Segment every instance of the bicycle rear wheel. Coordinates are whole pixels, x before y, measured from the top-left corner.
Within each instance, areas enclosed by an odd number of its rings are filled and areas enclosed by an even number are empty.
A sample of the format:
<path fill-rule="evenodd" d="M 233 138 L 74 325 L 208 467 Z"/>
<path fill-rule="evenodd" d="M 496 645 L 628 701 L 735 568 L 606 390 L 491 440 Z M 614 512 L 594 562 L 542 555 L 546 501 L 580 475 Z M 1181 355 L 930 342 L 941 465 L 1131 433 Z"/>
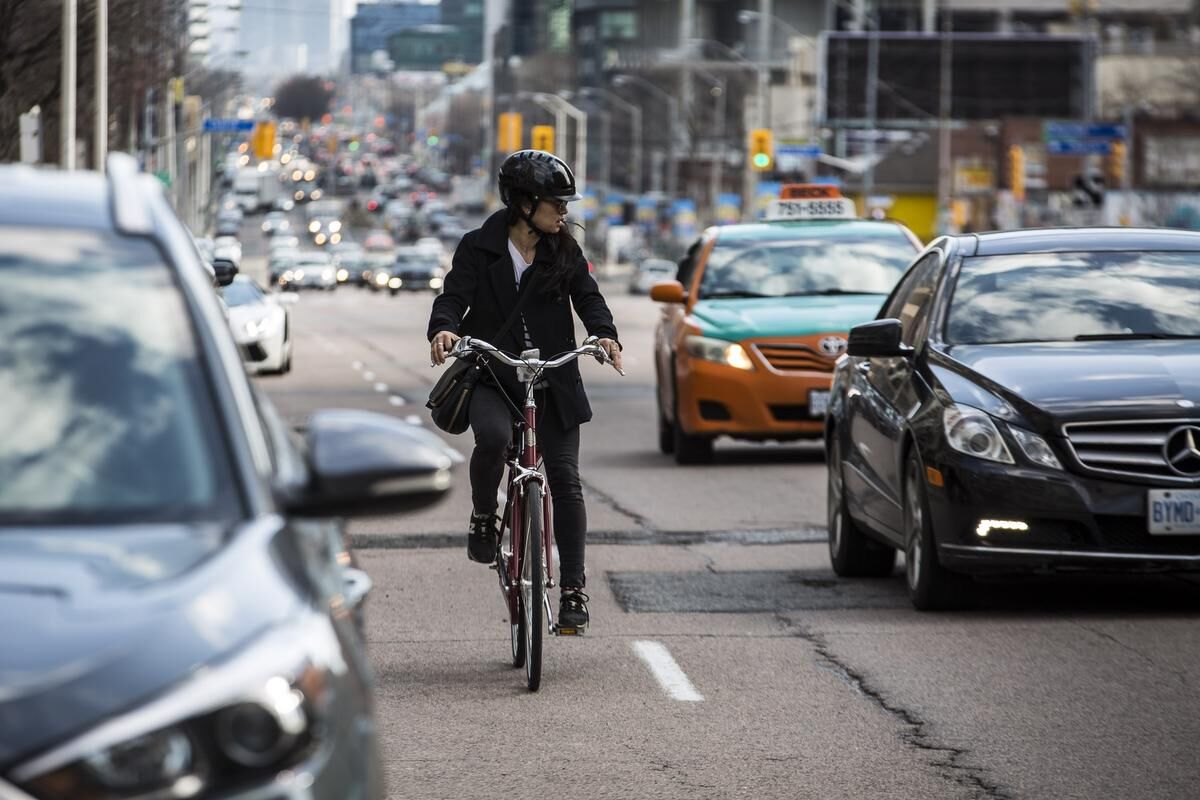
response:
<path fill-rule="evenodd" d="M 545 552 L 543 544 L 543 507 L 542 488 L 538 483 L 530 482 L 526 487 L 522 502 L 523 531 L 521 573 L 521 615 L 524 626 L 525 671 L 529 691 L 537 691 L 541 681 L 543 636 L 545 629 Z"/>

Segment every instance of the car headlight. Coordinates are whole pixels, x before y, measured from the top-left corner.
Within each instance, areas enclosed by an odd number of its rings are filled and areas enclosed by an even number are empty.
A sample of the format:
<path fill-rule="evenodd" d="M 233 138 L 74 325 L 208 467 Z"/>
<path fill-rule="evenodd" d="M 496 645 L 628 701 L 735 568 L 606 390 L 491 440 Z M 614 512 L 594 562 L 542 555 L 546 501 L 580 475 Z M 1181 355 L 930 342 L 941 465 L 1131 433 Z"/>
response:
<path fill-rule="evenodd" d="M 1009 429 L 1024 455 L 1035 464 L 1058 470 L 1062 469 L 1061 464 L 1043 437 L 1035 433 L 1009 425 Z"/>
<path fill-rule="evenodd" d="M 166 797 L 223 796 L 239 784 L 268 779 L 305 758 L 332 733 L 328 724 L 337 681 L 348 669 L 330 619 L 314 615 L 301 622 L 275 629 L 229 660 L 196 672 L 179 687 L 83 733 L 77 738 L 14 768 L 10 776 L 29 794 L 45 800 L 110 799 L 130 797 Z"/>
<path fill-rule="evenodd" d="M 330 238 L 330 244 L 337 244 L 341 242 L 342 238 L 340 233 L 333 233 Z"/>
<path fill-rule="evenodd" d="M 315 244 L 319 246 L 326 243 L 326 235 L 323 233 L 317 233 L 314 239 Z"/>
<path fill-rule="evenodd" d="M 952 448 L 964 454 L 987 460 L 1010 464 L 1015 462 L 996 425 L 986 413 L 973 407 L 957 404 L 945 407 L 943 414 L 943 425 L 947 440 Z"/>
<path fill-rule="evenodd" d="M 429 287 L 432 289 L 440 289 L 443 284 L 443 279 L 439 277 L 434 277 L 429 280 Z"/>
<path fill-rule="evenodd" d="M 402 284 L 402 280 L 397 277 L 391 277 L 387 282 L 388 288 L 393 289 L 397 289 L 401 288 Z"/>
<path fill-rule="evenodd" d="M 329 228 L 330 232 L 335 233 L 341 230 L 342 225 L 340 221 L 335 220 L 329 224 Z"/>
<path fill-rule="evenodd" d="M 321 230 L 321 224 L 318 220 L 314 220 L 309 223 L 308 230 L 312 233 L 316 233 Z"/>
<path fill-rule="evenodd" d="M 245 324 L 244 329 L 247 334 L 251 336 L 258 336 L 265 332 L 269 325 L 270 320 L 267 316 L 262 318 L 250 321 Z"/>
<path fill-rule="evenodd" d="M 390 277 L 385 273 L 380 272 L 375 274 L 375 281 L 378 286 L 386 286 Z"/>
<path fill-rule="evenodd" d="M 298 281 L 302 280 L 305 276 L 305 272 L 302 270 L 296 270 L 293 275 L 294 279 Z"/>
<path fill-rule="evenodd" d="M 694 335 L 686 337 L 685 342 L 686 350 L 690 356 L 704 360 L 723 364 L 744 370 L 754 370 L 753 363 L 745 350 L 740 344 L 718 339 Z"/>
<path fill-rule="evenodd" d="M 322 273 L 322 279 L 325 281 L 331 281 L 335 280 L 335 274 L 334 270 L 330 269 L 325 269 Z"/>
<path fill-rule="evenodd" d="M 337 281 L 340 283 L 347 281 L 349 277 L 349 272 L 346 268 L 342 268 L 337 270 Z"/>
<path fill-rule="evenodd" d="M 293 196 L 296 201 L 304 200 L 303 199 L 305 195 L 302 190 L 298 190 L 294 192 Z"/>

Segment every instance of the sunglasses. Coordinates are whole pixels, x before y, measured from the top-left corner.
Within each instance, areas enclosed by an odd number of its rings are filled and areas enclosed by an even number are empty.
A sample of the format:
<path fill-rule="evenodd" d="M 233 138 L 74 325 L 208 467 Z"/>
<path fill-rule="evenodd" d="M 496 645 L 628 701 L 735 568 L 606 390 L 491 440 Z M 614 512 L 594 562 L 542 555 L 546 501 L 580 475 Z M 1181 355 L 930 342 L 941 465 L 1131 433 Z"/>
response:
<path fill-rule="evenodd" d="M 539 198 L 539 200 L 552 206 L 560 213 L 566 213 L 568 209 L 568 205 L 567 201 L 554 198 Z"/>

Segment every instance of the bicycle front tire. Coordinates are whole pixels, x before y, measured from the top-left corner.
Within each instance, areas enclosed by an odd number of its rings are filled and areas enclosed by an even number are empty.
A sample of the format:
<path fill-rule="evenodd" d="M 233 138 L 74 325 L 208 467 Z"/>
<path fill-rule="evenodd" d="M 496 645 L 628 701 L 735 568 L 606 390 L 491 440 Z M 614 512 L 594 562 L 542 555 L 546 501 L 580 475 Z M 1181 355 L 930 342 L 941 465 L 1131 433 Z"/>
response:
<path fill-rule="evenodd" d="M 522 600 L 525 634 L 525 668 L 528 690 L 537 691 L 541 682 L 543 636 L 545 629 L 545 565 L 543 501 L 542 486 L 531 481 L 526 487 L 523 498 L 523 521 L 521 578 Z"/>

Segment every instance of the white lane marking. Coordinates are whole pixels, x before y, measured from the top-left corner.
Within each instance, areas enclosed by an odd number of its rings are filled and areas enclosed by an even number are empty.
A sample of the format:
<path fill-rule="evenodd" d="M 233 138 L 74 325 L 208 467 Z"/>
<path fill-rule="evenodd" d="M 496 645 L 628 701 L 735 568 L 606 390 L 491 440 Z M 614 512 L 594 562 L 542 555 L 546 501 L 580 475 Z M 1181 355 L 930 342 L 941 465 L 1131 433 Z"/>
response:
<path fill-rule="evenodd" d="M 366 381 L 370 382 L 375 380 L 375 373 L 371 371 L 366 371 L 361 375 Z"/>
<path fill-rule="evenodd" d="M 387 384 L 382 382 L 378 382 L 374 384 L 374 390 L 379 393 L 384 393 L 388 392 L 389 388 Z"/>
<path fill-rule="evenodd" d="M 675 700 L 690 702 L 699 702 L 704 700 L 695 688 L 664 645 L 656 641 L 640 640 L 632 643 L 633 650 L 646 664 L 664 691 Z"/>
<path fill-rule="evenodd" d="M 422 420 L 418 415 L 412 414 L 414 415 L 409 415 L 405 418 L 405 422 L 412 425 L 422 425 Z"/>
<path fill-rule="evenodd" d="M 389 404 L 395 407 L 399 407 L 403 406 L 407 403 L 404 398 L 398 395 L 391 395 L 388 399 Z"/>
<path fill-rule="evenodd" d="M 364 364 L 360 361 L 355 360 L 351 365 L 354 370 L 359 371 L 363 370 Z"/>

